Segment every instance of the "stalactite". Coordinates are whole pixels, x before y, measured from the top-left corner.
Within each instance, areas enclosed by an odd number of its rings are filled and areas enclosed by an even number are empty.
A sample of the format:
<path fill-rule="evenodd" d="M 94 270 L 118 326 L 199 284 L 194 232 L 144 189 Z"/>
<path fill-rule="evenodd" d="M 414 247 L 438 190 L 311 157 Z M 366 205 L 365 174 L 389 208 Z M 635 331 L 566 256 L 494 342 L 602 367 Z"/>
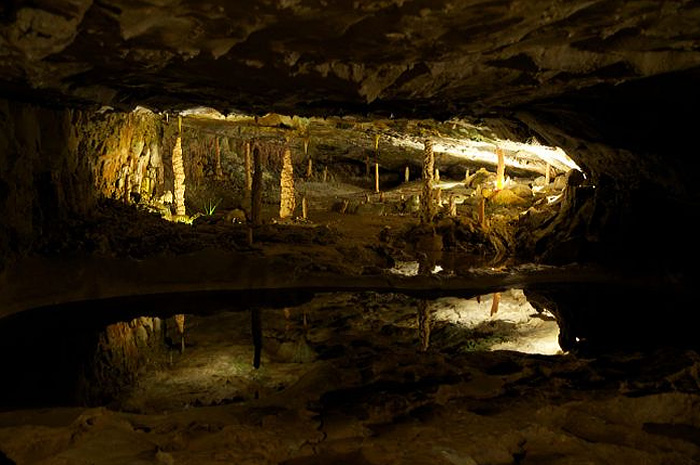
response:
<path fill-rule="evenodd" d="M 435 182 L 439 182 L 440 180 L 440 173 L 439 168 L 435 168 L 435 175 L 434 180 Z"/>
<path fill-rule="evenodd" d="M 496 148 L 497 160 L 498 158 L 496 181 L 496 187 L 495 185 L 496 190 L 502 190 L 504 187 L 504 181 L 505 163 L 503 151 L 499 148 Z"/>
<path fill-rule="evenodd" d="M 427 351 L 429 347 L 431 327 L 430 323 L 430 307 L 428 301 L 421 299 L 418 303 L 418 325 L 420 346 L 420 350 L 423 352 Z"/>
<path fill-rule="evenodd" d="M 424 141 L 424 155 L 422 175 L 423 179 L 423 186 L 421 198 L 421 221 L 424 223 L 432 223 L 435 214 L 435 210 L 433 188 L 434 160 L 433 144 L 429 138 Z"/>
<path fill-rule="evenodd" d="M 465 181 L 466 183 L 469 179 L 470 174 L 470 170 L 468 168 L 465 172 Z"/>
<path fill-rule="evenodd" d="M 254 172 L 252 178 L 251 214 L 251 220 L 254 225 L 260 225 L 262 222 L 262 194 L 263 187 L 262 164 L 262 154 L 257 143 L 253 149 L 253 158 Z"/>
<path fill-rule="evenodd" d="M 224 177 L 222 168 L 221 159 L 221 153 L 219 141 L 218 137 L 214 137 L 215 153 L 215 173 L 216 179 L 220 180 Z"/>
<path fill-rule="evenodd" d="M 377 163 L 375 163 L 375 192 L 378 193 L 380 192 L 379 173 L 379 164 Z"/>
<path fill-rule="evenodd" d="M 404 175 L 405 183 L 408 183 L 410 180 L 410 170 L 409 166 L 406 166 L 405 169 Z"/>
<path fill-rule="evenodd" d="M 293 165 L 290 147 L 286 147 L 283 152 L 282 161 L 282 169 L 280 179 L 281 196 L 280 199 L 280 209 L 279 214 L 280 218 L 288 218 L 293 216 L 296 206 L 293 171 Z"/>
<path fill-rule="evenodd" d="M 490 315 L 493 316 L 498 312 L 499 305 L 501 300 L 501 293 L 497 292 L 493 294 L 492 307 L 491 305 Z"/>
<path fill-rule="evenodd" d="M 174 196 L 176 215 L 181 216 L 186 215 L 185 202 L 185 173 L 183 159 L 182 143 L 181 136 L 178 134 L 173 152 L 172 160 L 174 179 Z"/>
<path fill-rule="evenodd" d="M 261 364 L 262 340 L 262 331 L 261 312 L 259 308 L 255 308 L 251 310 L 251 327 L 252 337 L 254 349 L 253 367 L 258 370 Z"/>

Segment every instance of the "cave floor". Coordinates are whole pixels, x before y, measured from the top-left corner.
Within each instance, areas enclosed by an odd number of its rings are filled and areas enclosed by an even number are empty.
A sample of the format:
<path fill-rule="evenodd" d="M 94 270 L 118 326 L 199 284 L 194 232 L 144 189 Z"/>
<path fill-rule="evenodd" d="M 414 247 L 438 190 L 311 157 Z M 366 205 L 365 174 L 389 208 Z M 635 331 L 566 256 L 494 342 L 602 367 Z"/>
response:
<path fill-rule="evenodd" d="M 132 294 L 172 293 L 164 314 L 186 313 L 186 351 L 169 350 L 168 359 L 143 371 L 133 386 L 111 404 L 96 408 L 54 407 L 0 412 L 0 463 L 35 464 L 334 464 L 664 464 L 692 464 L 700 462 L 700 356 L 692 350 L 614 353 L 587 359 L 556 351 L 556 323 L 524 306 L 521 288 L 533 283 L 610 282 L 612 277 L 597 270 L 513 264 L 485 251 L 469 252 L 469 241 L 435 245 L 418 225 L 416 213 L 399 211 L 418 184 L 387 193 L 383 201 L 362 191 L 334 186 L 312 201 L 308 221 L 270 222 L 254 230 L 254 245 L 247 244 L 248 226 L 226 222 L 225 210 L 191 225 L 166 223 L 126 206 L 110 206 L 97 222 L 80 224 L 58 242 L 59 247 L 4 275 L 7 301 L 30 307 L 38 302 L 112 298 Z M 260 297 L 282 289 L 312 292 L 289 307 L 263 309 L 263 355 L 260 370 L 252 369 L 249 301 L 226 295 L 217 301 L 216 313 L 196 294 L 188 301 L 184 296 L 195 291 L 248 290 Z M 416 315 L 419 299 L 430 299 L 432 321 L 429 348 L 423 352 Z M 493 292 L 503 292 L 502 307 L 493 318 L 489 313 Z M 468 222 L 474 220 L 474 205 L 462 205 L 460 215 Z M 338 199 L 353 203 L 353 213 L 336 211 Z M 551 338 L 545 351 L 536 340 L 541 334 Z M 442 218 L 446 230 L 456 227 L 452 219 Z M 274 205 L 267 205 L 266 217 L 275 216 Z"/>

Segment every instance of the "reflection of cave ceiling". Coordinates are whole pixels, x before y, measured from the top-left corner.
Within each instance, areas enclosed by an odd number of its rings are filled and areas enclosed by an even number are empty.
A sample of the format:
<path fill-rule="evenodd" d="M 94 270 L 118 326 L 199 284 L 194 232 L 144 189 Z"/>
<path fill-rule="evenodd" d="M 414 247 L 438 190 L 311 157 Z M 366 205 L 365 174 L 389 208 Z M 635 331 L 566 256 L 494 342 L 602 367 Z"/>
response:
<path fill-rule="evenodd" d="M 494 0 L 490 1 L 406 0 L 291 0 L 237 1 L 209 0 L 12 0 L 0 4 L 0 85 L 8 95 L 41 88 L 45 99 L 70 97 L 74 102 L 87 101 L 119 107 L 140 103 L 163 108 L 181 103 L 206 104 L 227 111 L 234 109 L 264 113 L 272 110 L 289 114 L 336 112 L 447 116 L 516 106 L 565 94 L 602 83 L 617 84 L 642 77 L 686 70 L 700 66 L 700 3 L 692 1 L 620 0 Z"/>

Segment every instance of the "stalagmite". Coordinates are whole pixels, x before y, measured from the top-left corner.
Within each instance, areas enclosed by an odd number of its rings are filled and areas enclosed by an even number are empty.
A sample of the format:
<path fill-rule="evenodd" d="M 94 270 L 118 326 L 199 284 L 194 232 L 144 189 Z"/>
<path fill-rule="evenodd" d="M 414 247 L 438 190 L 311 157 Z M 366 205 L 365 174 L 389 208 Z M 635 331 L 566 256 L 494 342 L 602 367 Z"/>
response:
<path fill-rule="evenodd" d="M 545 186 L 549 185 L 550 181 L 550 174 L 551 168 L 549 162 L 546 166 L 545 177 Z"/>
<path fill-rule="evenodd" d="M 379 177 L 379 164 L 377 163 L 375 163 L 375 192 L 378 193 L 380 192 Z"/>
<path fill-rule="evenodd" d="M 470 174 L 470 170 L 468 168 L 465 172 L 465 181 L 466 183 L 469 179 Z"/>
<path fill-rule="evenodd" d="M 498 160 L 496 179 L 496 187 L 495 185 L 496 190 L 502 190 L 504 186 L 504 178 L 505 164 L 503 151 L 499 148 L 496 148 L 496 152 Z"/>
<path fill-rule="evenodd" d="M 178 331 L 179 336 L 180 334 L 181 344 L 181 353 L 184 353 L 185 347 L 184 329 L 185 321 L 185 314 L 175 314 L 174 318 Z"/>
<path fill-rule="evenodd" d="M 493 294 L 492 307 L 491 305 L 490 315 L 493 316 L 497 313 L 499 305 L 501 298 L 501 293 L 497 292 Z"/>
<path fill-rule="evenodd" d="M 296 204 L 294 188 L 293 169 L 291 151 L 288 146 L 283 150 L 282 169 L 280 180 L 281 195 L 280 200 L 280 210 L 279 214 L 280 218 L 288 218 L 293 216 Z"/>
<path fill-rule="evenodd" d="M 423 182 L 423 186 L 421 198 L 421 221 L 424 223 L 431 223 L 435 215 L 435 211 L 433 187 L 434 161 L 434 155 L 432 141 L 427 138 L 424 142 L 424 156 L 422 174 Z"/>
<path fill-rule="evenodd" d="M 256 145 L 253 149 L 253 158 L 254 172 L 252 178 L 251 213 L 251 220 L 254 225 L 260 225 L 262 222 L 262 191 L 263 187 L 262 164 L 262 156 L 260 152 L 260 148 Z"/>
<path fill-rule="evenodd" d="M 486 199 L 482 196 L 481 196 L 479 201 L 479 205 L 478 216 L 480 226 L 484 229 L 486 228 L 485 215 L 485 201 Z"/>
<path fill-rule="evenodd" d="M 406 166 L 405 169 L 405 181 L 407 184 L 410 180 L 410 170 L 408 166 Z"/>
<path fill-rule="evenodd" d="M 420 350 L 423 352 L 427 351 L 429 347 L 431 327 L 430 326 L 430 308 L 429 304 L 426 300 L 422 299 L 418 301 L 418 323 L 420 346 Z"/>
<path fill-rule="evenodd" d="M 215 148 L 215 173 L 216 179 L 223 180 L 223 172 L 221 162 L 221 154 L 219 140 L 217 136 L 214 140 Z"/>
<path fill-rule="evenodd" d="M 452 218 L 457 216 L 457 211 L 455 198 L 454 194 L 451 194 L 449 198 L 449 214 Z"/>
<path fill-rule="evenodd" d="M 438 188 L 434 190 L 436 204 L 438 207 L 442 206 L 442 189 L 440 188 Z"/>
<path fill-rule="evenodd" d="M 323 183 L 326 183 L 327 181 L 328 174 L 328 170 L 327 166 L 324 166 L 323 175 Z"/>
<path fill-rule="evenodd" d="M 303 219 L 307 219 L 307 213 L 308 215 L 307 207 L 308 209 L 307 203 L 307 199 L 305 195 L 302 199 L 302 215 Z"/>
<path fill-rule="evenodd" d="M 180 131 L 175 143 L 173 151 L 172 161 L 174 178 L 174 196 L 176 215 L 181 216 L 186 215 L 185 202 L 185 173 L 183 161 L 183 156 L 181 136 L 181 116 L 179 119 L 179 125 Z"/>
<path fill-rule="evenodd" d="M 438 168 L 435 168 L 435 179 L 434 177 L 435 182 L 439 182 L 440 180 L 440 172 Z"/>
<path fill-rule="evenodd" d="M 245 190 L 249 193 L 252 189 L 253 182 L 252 179 L 251 146 L 249 141 L 245 143 L 245 158 L 244 162 L 245 170 Z"/>
<path fill-rule="evenodd" d="M 311 158 L 309 158 L 307 167 L 306 176 L 307 180 L 309 180 L 312 178 L 313 174 L 313 163 Z"/>
<path fill-rule="evenodd" d="M 254 348 L 253 367 L 258 370 L 261 364 L 262 340 L 262 333 L 261 312 L 259 308 L 255 308 L 251 310 L 251 329 Z"/>

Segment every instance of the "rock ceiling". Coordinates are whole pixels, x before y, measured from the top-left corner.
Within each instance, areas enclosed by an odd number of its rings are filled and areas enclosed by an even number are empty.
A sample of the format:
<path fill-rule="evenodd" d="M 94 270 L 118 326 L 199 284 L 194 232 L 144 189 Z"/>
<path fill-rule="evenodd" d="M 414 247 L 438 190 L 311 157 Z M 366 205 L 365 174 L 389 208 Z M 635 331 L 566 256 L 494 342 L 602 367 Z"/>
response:
<path fill-rule="evenodd" d="M 161 109 L 201 103 L 227 112 L 235 110 L 263 114 L 272 111 L 289 114 L 394 114 L 406 117 L 474 115 L 520 107 L 602 84 L 615 85 L 645 77 L 689 70 L 700 67 L 700 3 L 693 1 L 623 0 L 462 0 L 263 0 L 259 1 L 189 0 L 12 0 L 0 4 L 0 89 L 7 95 L 76 104 L 91 103 L 129 109 L 139 103 Z"/>

